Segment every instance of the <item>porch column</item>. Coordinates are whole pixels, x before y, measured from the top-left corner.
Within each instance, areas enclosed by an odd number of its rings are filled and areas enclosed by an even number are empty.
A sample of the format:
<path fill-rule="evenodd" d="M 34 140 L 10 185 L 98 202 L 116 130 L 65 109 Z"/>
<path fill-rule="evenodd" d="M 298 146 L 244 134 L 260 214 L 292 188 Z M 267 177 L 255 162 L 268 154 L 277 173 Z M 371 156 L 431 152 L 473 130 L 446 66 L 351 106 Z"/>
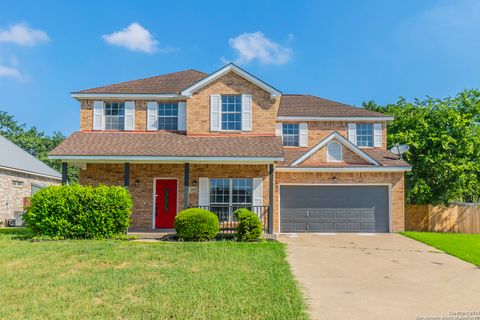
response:
<path fill-rule="evenodd" d="M 185 163 L 184 168 L 184 209 L 187 209 L 189 205 L 189 172 L 190 170 L 189 163 Z"/>
<path fill-rule="evenodd" d="M 268 219 L 268 232 L 269 234 L 273 234 L 273 216 L 274 196 L 274 165 L 270 163 L 269 168 L 269 198 Z"/>
<path fill-rule="evenodd" d="M 66 162 L 62 162 L 61 164 L 62 174 L 62 185 L 67 185 L 68 183 L 68 164 Z"/>
<path fill-rule="evenodd" d="M 124 186 L 127 190 L 129 188 L 130 180 L 130 164 L 128 163 L 124 163 Z"/>

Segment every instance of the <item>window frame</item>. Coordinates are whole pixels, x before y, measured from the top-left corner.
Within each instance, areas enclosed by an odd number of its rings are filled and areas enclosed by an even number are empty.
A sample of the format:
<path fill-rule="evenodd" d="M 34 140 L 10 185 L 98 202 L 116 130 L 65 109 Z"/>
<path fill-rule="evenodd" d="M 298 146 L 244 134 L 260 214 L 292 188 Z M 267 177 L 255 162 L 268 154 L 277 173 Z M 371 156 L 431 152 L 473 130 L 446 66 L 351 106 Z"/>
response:
<path fill-rule="evenodd" d="M 330 141 L 327 145 L 327 162 L 342 162 L 344 161 L 343 156 L 343 146 L 340 142 L 336 141 Z M 329 149 L 331 145 L 335 145 L 334 144 L 338 145 L 340 148 L 340 155 L 339 160 L 331 158 L 330 155 L 331 157 L 330 149 Z"/>
<path fill-rule="evenodd" d="M 157 130 L 168 131 L 178 131 L 178 121 L 179 123 L 178 116 L 178 110 L 179 110 L 178 106 L 178 102 L 158 102 L 157 105 Z M 160 108 L 162 104 L 162 106 L 169 105 L 175 105 L 176 107 L 176 115 L 160 115 Z M 171 119 L 175 118 L 176 119 L 175 124 L 175 129 L 170 129 L 160 128 L 160 120 L 161 118 L 166 119 Z"/>
<path fill-rule="evenodd" d="M 104 101 L 104 130 L 109 131 L 125 131 L 125 101 Z M 107 115 L 107 110 L 109 107 L 112 108 L 111 104 L 117 104 L 119 109 L 120 110 L 118 111 L 123 110 L 123 114 L 121 115 Z M 107 128 L 108 121 L 109 119 L 111 120 L 115 118 L 119 118 L 118 123 L 121 127 L 118 129 Z"/>
<path fill-rule="evenodd" d="M 236 209 L 241 208 L 249 208 L 249 210 L 253 210 L 253 201 L 254 203 L 253 195 L 254 191 L 253 186 L 253 178 L 209 178 L 209 201 L 210 209 L 213 207 L 218 207 L 227 206 L 228 211 L 227 214 L 227 220 L 221 220 L 221 222 L 229 222 L 233 221 L 233 213 Z M 228 202 L 212 202 L 212 185 L 215 185 L 211 182 L 214 180 L 228 180 Z M 234 180 L 241 180 L 247 183 L 243 186 L 247 187 L 246 201 L 250 196 L 250 202 L 233 202 L 234 196 Z M 219 219 L 223 218 L 224 212 L 221 212 L 222 217 L 219 217 Z M 248 190 L 250 194 L 248 196 Z"/>
<path fill-rule="evenodd" d="M 356 145 L 361 148 L 373 148 L 374 146 L 374 124 L 372 123 L 356 123 L 355 133 L 356 137 Z M 368 137 L 366 138 L 370 140 L 367 142 L 371 142 L 371 144 L 364 145 L 360 145 L 359 142 L 359 137 Z M 363 126 L 369 126 L 372 135 L 368 135 L 364 133 L 360 134 L 359 135 L 359 130 L 366 131 L 365 128 L 359 128 Z"/>
<path fill-rule="evenodd" d="M 232 94 L 228 95 L 220 95 L 220 131 L 224 131 L 237 132 L 242 131 L 242 127 L 243 123 L 242 122 L 243 106 L 242 95 L 240 94 Z M 223 114 L 227 115 L 231 114 L 235 115 L 239 115 L 239 129 L 224 129 L 223 125 L 224 121 L 223 120 Z M 230 97 L 235 97 L 239 99 L 239 101 L 240 111 L 224 111 L 223 108 L 224 101 L 223 103 L 224 96 L 225 98 Z M 226 102 L 227 105 L 230 102 Z M 226 121 L 227 123 L 230 121 Z"/>
<path fill-rule="evenodd" d="M 285 147 L 299 147 L 300 145 L 300 124 L 298 123 L 282 123 L 282 146 Z M 297 133 L 285 133 L 285 127 L 287 126 L 295 126 L 296 128 Z M 296 135 L 296 144 L 285 144 L 286 139 L 285 138 L 285 137 L 289 137 L 289 138 L 293 137 L 294 140 Z"/>

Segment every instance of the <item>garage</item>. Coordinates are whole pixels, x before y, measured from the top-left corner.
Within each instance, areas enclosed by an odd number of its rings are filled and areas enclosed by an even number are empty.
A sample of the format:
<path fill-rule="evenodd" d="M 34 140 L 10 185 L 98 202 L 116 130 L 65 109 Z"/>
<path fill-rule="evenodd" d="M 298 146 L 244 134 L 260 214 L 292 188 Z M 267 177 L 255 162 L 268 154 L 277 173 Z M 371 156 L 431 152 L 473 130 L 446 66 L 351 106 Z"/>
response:
<path fill-rule="evenodd" d="M 385 185 L 373 185 L 347 186 L 337 185 L 331 186 L 321 185 L 280 185 L 280 232 L 284 233 L 295 232 L 389 232 L 389 188 Z"/>

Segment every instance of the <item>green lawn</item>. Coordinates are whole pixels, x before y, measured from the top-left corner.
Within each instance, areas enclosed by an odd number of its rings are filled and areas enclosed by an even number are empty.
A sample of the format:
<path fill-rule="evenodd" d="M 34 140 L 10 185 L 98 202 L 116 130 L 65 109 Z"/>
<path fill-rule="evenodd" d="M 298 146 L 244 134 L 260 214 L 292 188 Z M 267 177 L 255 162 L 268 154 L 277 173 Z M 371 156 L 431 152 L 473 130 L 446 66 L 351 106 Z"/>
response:
<path fill-rule="evenodd" d="M 417 240 L 450 254 L 480 267 L 480 234 L 463 234 L 445 233 L 423 232 L 403 232 L 402 234 L 413 239 Z"/>
<path fill-rule="evenodd" d="M 285 249 L 283 244 L 275 242 L 253 243 L 218 242 L 202 243 L 147 243 L 120 241 L 71 240 L 66 241 L 36 242 L 16 239 L 19 232 L 0 228 L 0 319 L 209 319 L 307 319 L 304 301 L 285 259 Z"/>

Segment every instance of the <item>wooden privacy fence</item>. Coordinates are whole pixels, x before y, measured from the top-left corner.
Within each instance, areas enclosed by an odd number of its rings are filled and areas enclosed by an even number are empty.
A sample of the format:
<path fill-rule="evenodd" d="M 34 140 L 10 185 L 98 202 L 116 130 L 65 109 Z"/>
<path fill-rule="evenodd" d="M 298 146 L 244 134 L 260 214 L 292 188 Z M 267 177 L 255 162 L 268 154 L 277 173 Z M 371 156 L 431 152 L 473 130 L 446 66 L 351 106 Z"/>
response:
<path fill-rule="evenodd" d="M 467 204 L 463 205 L 440 206 L 424 205 L 405 205 L 405 229 L 411 231 L 427 231 L 444 232 L 467 233 L 475 233 L 480 234 L 480 205 L 476 204 Z"/>

